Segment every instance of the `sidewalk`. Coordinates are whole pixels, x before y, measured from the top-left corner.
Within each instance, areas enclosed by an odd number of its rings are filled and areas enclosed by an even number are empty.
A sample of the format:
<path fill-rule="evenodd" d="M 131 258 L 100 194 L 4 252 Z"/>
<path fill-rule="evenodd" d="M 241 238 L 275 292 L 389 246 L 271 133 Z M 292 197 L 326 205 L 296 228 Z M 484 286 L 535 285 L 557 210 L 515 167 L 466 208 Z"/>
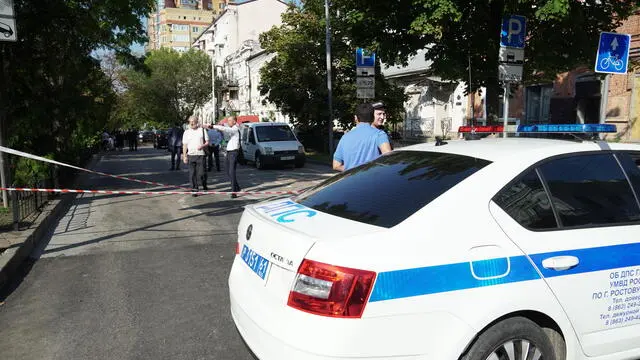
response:
<path fill-rule="evenodd" d="M 12 277 L 20 267 L 23 262 L 28 259 L 33 250 L 52 227 L 55 222 L 69 207 L 76 197 L 74 193 L 62 194 L 46 203 L 28 228 L 17 231 L 7 231 L 0 234 L 0 289 L 4 288 L 10 281 Z M 95 154 L 87 164 L 87 168 L 92 168 L 100 159 L 100 154 Z"/>

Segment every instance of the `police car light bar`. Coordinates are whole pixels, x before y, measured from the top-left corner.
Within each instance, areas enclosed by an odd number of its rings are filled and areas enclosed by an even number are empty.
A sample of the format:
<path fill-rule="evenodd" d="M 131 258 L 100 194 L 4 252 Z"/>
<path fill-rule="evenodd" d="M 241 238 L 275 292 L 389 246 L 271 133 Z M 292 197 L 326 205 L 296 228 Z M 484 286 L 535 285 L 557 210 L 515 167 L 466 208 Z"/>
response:
<path fill-rule="evenodd" d="M 537 125 L 520 125 L 517 130 L 517 132 L 524 133 L 616 133 L 616 126 L 612 124 L 539 124 Z"/>
<path fill-rule="evenodd" d="M 616 133 L 616 126 L 612 124 L 537 124 L 535 125 L 531 125 L 507 126 L 507 132 L 512 133 Z M 504 129 L 503 125 L 489 125 L 487 126 L 460 126 L 458 130 L 459 133 L 502 133 Z"/>
<path fill-rule="evenodd" d="M 499 133 L 503 132 L 503 128 L 504 129 L 502 125 L 497 125 L 495 126 L 460 126 L 458 132 L 461 133 Z"/>

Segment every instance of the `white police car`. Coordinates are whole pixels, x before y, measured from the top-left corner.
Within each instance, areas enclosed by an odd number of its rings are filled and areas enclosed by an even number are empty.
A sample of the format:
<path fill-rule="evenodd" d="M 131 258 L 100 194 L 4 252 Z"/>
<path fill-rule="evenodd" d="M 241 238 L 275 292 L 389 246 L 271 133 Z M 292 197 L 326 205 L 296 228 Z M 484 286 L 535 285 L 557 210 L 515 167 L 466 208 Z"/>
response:
<path fill-rule="evenodd" d="M 586 141 L 509 138 L 474 141 L 453 141 L 445 145 L 423 144 L 395 151 L 372 162 L 335 176 L 297 197 L 248 206 L 240 220 L 237 254 L 229 278 L 232 317 L 243 339 L 260 360 L 381 359 L 479 359 L 486 360 L 640 359 L 640 155 L 640 146 Z M 557 131 L 610 130 L 605 124 L 548 128 Z"/>

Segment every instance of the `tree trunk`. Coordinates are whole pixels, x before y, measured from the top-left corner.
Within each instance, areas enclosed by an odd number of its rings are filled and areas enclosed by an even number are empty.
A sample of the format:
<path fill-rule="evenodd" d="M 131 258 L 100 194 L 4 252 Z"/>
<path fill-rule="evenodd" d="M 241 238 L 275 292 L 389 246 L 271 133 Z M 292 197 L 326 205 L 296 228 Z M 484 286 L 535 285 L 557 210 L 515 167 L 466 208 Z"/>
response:
<path fill-rule="evenodd" d="M 502 25 L 502 19 L 504 15 L 505 4 L 504 1 L 493 1 L 489 2 L 490 12 L 489 26 L 490 42 L 487 54 L 487 65 L 489 68 L 489 74 L 494 74 L 487 77 L 486 90 L 487 118 L 490 119 L 498 117 L 500 107 L 499 96 L 501 92 L 501 88 L 498 79 L 498 68 L 500 41 L 500 33 Z"/>

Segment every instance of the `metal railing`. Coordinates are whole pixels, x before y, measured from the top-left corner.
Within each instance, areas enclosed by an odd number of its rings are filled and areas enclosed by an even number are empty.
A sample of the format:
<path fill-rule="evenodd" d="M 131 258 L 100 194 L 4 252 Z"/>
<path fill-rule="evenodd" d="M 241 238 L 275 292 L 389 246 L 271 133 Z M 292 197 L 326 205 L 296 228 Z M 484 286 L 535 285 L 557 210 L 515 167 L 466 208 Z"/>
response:
<path fill-rule="evenodd" d="M 38 213 L 42 208 L 54 195 L 46 192 L 25 192 L 13 191 L 10 195 L 11 206 L 13 218 L 13 226 L 14 230 L 20 230 L 22 224 L 31 216 Z M 47 188 L 51 181 L 48 180 L 44 180 L 33 183 L 31 187 L 38 188 Z"/>

